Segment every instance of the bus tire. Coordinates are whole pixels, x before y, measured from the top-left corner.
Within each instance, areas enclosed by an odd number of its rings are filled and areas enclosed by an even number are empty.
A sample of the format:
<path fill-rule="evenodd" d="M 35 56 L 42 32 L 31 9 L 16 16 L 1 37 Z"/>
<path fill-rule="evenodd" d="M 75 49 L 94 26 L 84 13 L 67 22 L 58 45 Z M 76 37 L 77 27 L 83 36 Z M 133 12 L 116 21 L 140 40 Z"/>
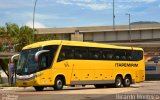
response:
<path fill-rule="evenodd" d="M 120 88 L 122 86 L 123 82 L 123 80 L 121 76 L 116 76 L 115 82 L 115 86 L 116 88 Z"/>
<path fill-rule="evenodd" d="M 131 77 L 127 76 L 124 78 L 123 85 L 125 87 L 130 87 L 131 81 Z"/>
<path fill-rule="evenodd" d="M 35 90 L 38 91 L 43 91 L 44 87 L 42 86 L 34 86 Z"/>
<path fill-rule="evenodd" d="M 64 81 L 61 77 L 57 77 L 55 80 L 54 86 L 54 90 L 62 90 L 63 89 Z"/>
<path fill-rule="evenodd" d="M 104 88 L 104 85 L 102 84 L 95 84 L 94 86 L 97 88 Z"/>

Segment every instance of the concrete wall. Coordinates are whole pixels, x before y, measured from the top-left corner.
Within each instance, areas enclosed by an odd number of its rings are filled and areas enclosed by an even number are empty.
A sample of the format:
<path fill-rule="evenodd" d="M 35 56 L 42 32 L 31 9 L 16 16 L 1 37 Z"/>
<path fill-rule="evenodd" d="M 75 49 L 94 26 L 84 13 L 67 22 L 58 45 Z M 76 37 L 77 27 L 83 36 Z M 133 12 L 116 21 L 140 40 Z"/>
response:
<path fill-rule="evenodd" d="M 141 39 L 153 39 L 153 34 L 152 30 L 145 30 L 141 31 Z M 139 32 L 139 34 L 140 34 L 140 33 Z"/>
<path fill-rule="evenodd" d="M 132 31 L 131 34 L 131 39 L 136 40 L 142 39 L 141 38 L 141 31 L 139 30 L 134 30 L 136 31 Z"/>
<path fill-rule="evenodd" d="M 98 33 L 94 33 L 93 36 L 93 41 L 105 41 L 104 35 L 106 34 L 104 32 L 100 32 Z"/>
<path fill-rule="evenodd" d="M 114 42 L 121 41 L 129 41 L 130 39 L 130 35 L 128 30 L 124 31 L 120 31 L 112 32 L 114 31 L 106 32 L 94 32 L 90 33 L 92 32 L 88 33 L 90 32 L 83 33 L 84 40 L 82 41 L 88 41 L 101 42 L 105 42 L 116 41 Z M 157 30 L 132 30 L 131 33 L 131 39 L 134 40 L 142 40 L 140 41 L 147 40 L 156 39 L 160 39 L 160 29 L 155 29 Z"/>
<path fill-rule="evenodd" d="M 117 38 L 117 33 L 115 32 L 105 32 L 105 41 L 115 41 Z"/>
<path fill-rule="evenodd" d="M 117 34 L 117 40 L 129 40 L 130 39 L 129 36 L 129 32 L 127 31 L 119 31 Z"/>
<path fill-rule="evenodd" d="M 121 30 L 120 28 L 118 31 L 118 29 L 114 31 L 110 30 L 110 31 L 105 30 L 101 30 L 95 31 L 97 30 L 93 31 L 95 30 L 90 31 L 84 30 L 85 31 L 77 30 L 73 31 L 72 29 L 73 32 L 69 31 L 69 33 L 66 32 L 67 33 L 49 33 L 47 34 L 52 34 L 58 36 L 60 40 L 68 40 L 81 41 L 85 41 L 102 42 L 114 42 L 125 41 L 129 41 L 130 39 L 130 34 L 128 29 L 124 30 L 124 29 Z M 131 39 L 133 40 L 144 41 L 149 40 L 160 39 L 160 28 L 153 29 L 149 28 L 140 29 L 136 28 L 138 29 L 132 29 L 131 32 Z M 90 30 L 90 28 L 86 28 L 89 30 Z M 65 32 L 64 29 L 62 32 Z M 60 29 L 59 30 L 60 32 Z"/>
<path fill-rule="evenodd" d="M 160 30 L 153 30 L 153 38 L 156 39 L 156 38 L 160 38 Z"/>
<path fill-rule="evenodd" d="M 75 41 L 83 41 L 83 33 L 78 32 L 80 31 L 75 31 L 75 33 L 74 34 L 70 34 L 70 40 Z"/>
<path fill-rule="evenodd" d="M 84 39 L 83 37 L 84 41 L 93 41 L 93 33 L 83 33 L 83 34 Z"/>

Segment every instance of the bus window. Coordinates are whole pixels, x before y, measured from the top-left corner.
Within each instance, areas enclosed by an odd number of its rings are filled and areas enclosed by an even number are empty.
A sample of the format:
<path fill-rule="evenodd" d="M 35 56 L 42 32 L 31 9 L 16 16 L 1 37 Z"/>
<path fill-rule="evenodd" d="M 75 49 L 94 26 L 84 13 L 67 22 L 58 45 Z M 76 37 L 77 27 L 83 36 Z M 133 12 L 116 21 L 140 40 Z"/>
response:
<path fill-rule="evenodd" d="M 120 61 L 126 60 L 126 51 L 124 50 L 115 50 L 115 60 L 122 60 Z"/>
<path fill-rule="evenodd" d="M 132 60 L 134 61 L 138 61 L 143 59 L 143 51 L 137 50 L 133 51 L 132 52 Z"/>
<path fill-rule="evenodd" d="M 112 60 L 113 58 L 113 50 L 109 49 L 103 49 L 103 53 L 102 56 L 104 60 Z"/>
<path fill-rule="evenodd" d="M 59 61 L 63 61 L 63 60 L 67 59 L 66 56 L 66 51 L 65 53 L 64 51 L 60 53 L 59 57 Z"/>
<path fill-rule="evenodd" d="M 89 48 L 88 55 L 89 55 L 89 59 L 92 60 L 101 60 L 102 58 L 102 51 L 101 53 L 102 50 L 98 48 Z"/>
<path fill-rule="evenodd" d="M 126 59 L 127 61 L 131 61 L 132 59 L 132 51 L 131 50 L 127 50 L 126 53 Z"/>
<path fill-rule="evenodd" d="M 42 70 L 45 69 L 49 67 L 48 64 L 48 57 L 49 59 L 48 54 L 45 53 L 40 56 L 39 66 L 40 68 L 38 69 Z"/>
<path fill-rule="evenodd" d="M 41 55 L 40 56 L 39 64 L 40 68 L 39 69 L 41 70 L 46 69 L 50 67 L 53 61 L 55 55 L 58 48 L 58 46 L 49 45 L 51 46 L 47 46 L 43 47 L 43 50 L 50 50 L 50 51 Z"/>
<path fill-rule="evenodd" d="M 84 47 L 75 47 L 75 59 L 87 59 L 88 57 L 88 49 Z"/>
<path fill-rule="evenodd" d="M 74 47 L 68 46 L 62 46 L 62 48 L 59 55 L 58 60 L 58 62 L 61 61 L 69 59 L 73 59 L 74 57 Z"/>

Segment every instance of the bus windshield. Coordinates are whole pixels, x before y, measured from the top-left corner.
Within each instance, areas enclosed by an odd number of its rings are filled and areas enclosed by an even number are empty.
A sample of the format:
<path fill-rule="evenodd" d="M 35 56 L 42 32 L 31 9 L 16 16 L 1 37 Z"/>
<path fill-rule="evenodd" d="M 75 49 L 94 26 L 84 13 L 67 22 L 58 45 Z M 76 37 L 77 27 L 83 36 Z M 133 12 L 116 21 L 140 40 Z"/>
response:
<path fill-rule="evenodd" d="M 51 65 L 53 61 L 55 55 L 58 48 L 58 45 L 51 45 L 49 46 L 45 46 L 41 48 L 36 48 L 32 49 L 24 50 L 20 53 L 20 56 L 17 67 L 16 72 L 17 75 L 27 75 L 32 74 L 39 71 L 44 70 L 51 67 Z M 41 50 L 49 50 L 49 52 L 44 53 L 39 56 L 38 61 L 35 60 L 35 56 L 36 52 L 40 51 Z"/>
<path fill-rule="evenodd" d="M 40 48 L 36 48 L 36 49 L 25 50 L 20 53 L 20 58 L 18 62 L 17 69 L 16 71 L 17 75 L 26 75 L 34 73 L 38 71 L 38 61 L 35 61 L 34 57 L 35 59 L 35 53 L 40 50 Z"/>

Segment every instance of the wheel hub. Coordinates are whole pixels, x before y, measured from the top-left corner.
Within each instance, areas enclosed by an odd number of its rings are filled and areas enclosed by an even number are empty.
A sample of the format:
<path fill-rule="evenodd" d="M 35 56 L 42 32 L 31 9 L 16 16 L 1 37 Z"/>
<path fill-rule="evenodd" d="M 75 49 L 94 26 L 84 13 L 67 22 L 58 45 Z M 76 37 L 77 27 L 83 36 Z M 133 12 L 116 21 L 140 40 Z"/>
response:
<path fill-rule="evenodd" d="M 130 84 L 130 80 L 128 79 L 126 79 L 126 84 Z"/>
<path fill-rule="evenodd" d="M 121 84 L 121 80 L 119 78 L 117 81 L 117 85 L 120 86 Z"/>
<path fill-rule="evenodd" d="M 62 82 L 63 81 L 59 80 L 57 82 L 58 87 L 62 87 Z"/>

